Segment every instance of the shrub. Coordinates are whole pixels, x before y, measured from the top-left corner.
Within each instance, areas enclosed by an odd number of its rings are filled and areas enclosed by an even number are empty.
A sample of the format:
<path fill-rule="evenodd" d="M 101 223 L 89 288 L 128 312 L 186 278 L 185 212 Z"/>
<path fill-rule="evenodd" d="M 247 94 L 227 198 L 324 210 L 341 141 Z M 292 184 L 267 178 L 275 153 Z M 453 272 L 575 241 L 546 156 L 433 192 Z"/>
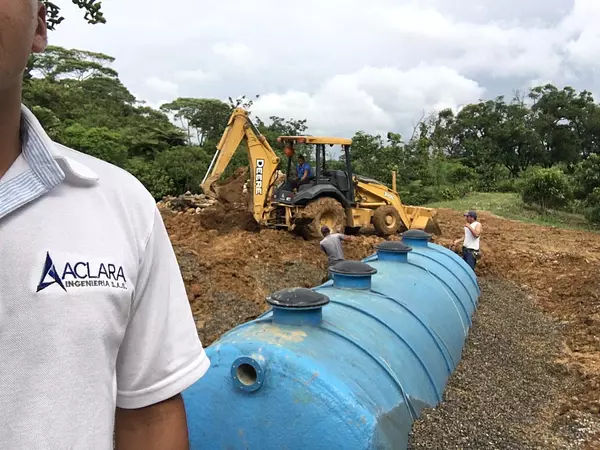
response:
<path fill-rule="evenodd" d="M 600 187 L 600 155 L 593 154 L 579 164 L 578 164 L 574 172 L 575 190 L 575 195 L 577 198 L 584 199 L 591 194 L 596 188 Z"/>
<path fill-rule="evenodd" d="M 403 203 L 411 205 L 421 205 L 440 200 L 442 200 L 439 193 L 434 186 L 424 186 L 420 179 L 408 184 L 407 189 L 401 192 L 400 193 Z"/>
<path fill-rule="evenodd" d="M 520 190 L 516 179 L 505 179 L 507 180 L 502 180 L 498 182 L 496 186 L 495 191 L 503 193 L 515 192 L 519 192 Z"/>
<path fill-rule="evenodd" d="M 544 209 L 558 209 L 566 207 L 572 197 L 572 191 L 567 178 L 563 172 L 557 168 L 550 168 L 548 169 L 538 169 L 530 173 L 522 182 L 522 200 L 527 204 L 537 205 Z"/>
<path fill-rule="evenodd" d="M 586 199 L 584 203 L 585 206 L 584 211 L 584 215 L 587 221 L 594 224 L 600 224 L 600 188 L 596 187 L 592 192 Z"/>
<path fill-rule="evenodd" d="M 450 167 L 448 175 L 448 180 L 455 186 L 462 183 L 467 182 L 473 181 L 477 177 L 477 173 L 471 168 L 458 163 Z"/>
<path fill-rule="evenodd" d="M 509 178 L 510 177 L 510 173 L 506 167 L 493 163 L 488 164 L 482 164 L 476 168 L 478 175 L 477 183 L 476 187 L 478 191 L 485 192 L 494 191 L 497 187 L 499 183 Z"/>

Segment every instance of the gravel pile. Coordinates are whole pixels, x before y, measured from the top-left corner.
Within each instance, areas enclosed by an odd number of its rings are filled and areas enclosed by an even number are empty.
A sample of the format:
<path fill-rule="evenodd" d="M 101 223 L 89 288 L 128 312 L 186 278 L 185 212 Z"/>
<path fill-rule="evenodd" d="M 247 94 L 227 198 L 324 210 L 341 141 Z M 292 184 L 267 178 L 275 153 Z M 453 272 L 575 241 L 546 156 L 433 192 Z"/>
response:
<path fill-rule="evenodd" d="M 426 411 L 414 425 L 409 449 L 509 449 L 513 450 L 579 448 L 554 422 L 561 404 L 571 390 L 573 379 L 561 365 L 555 362 L 559 356 L 562 343 L 559 324 L 553 322 L 539 311 L 526 292 L 510 282 L 493 279 L 480 279 L 482 295 L 464 352 L 462 361 L 448 384 L 443 401 L 437 408 Z"/>

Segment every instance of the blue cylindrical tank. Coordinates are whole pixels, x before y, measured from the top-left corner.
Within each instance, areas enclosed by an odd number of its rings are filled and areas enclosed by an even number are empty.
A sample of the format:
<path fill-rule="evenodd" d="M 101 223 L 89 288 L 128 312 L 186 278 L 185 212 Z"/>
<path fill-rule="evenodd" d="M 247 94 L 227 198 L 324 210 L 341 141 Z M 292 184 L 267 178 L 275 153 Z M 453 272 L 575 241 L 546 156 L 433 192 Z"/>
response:
<path fill-rule="evenodd" d="M 433 336 L 437 338 L 438 345 L 447 357 L 447 367 L 452 371 L 461 359 L 463 345 L 471 322 L 471 306 L 464 291 L 462 297 L 450 288 L 459 282 L 452 272 L 444 273 L 442 269 L 434 270 L 424 267 L 422 257 L 404 243 L 396 241 L 385 241 L 377 246 L 377 252 L 368 264 L 378 270 L 378 276 L 373 278 L 372 290 L 395 299 L 402 305 L 406 306 L 421 319 Z"/>
<path fill-rule="evenodd" d="M 356 261 L 341 262 L 331 270 L 334 279 L 314 289 L 289 289 L 275 293 L 267 300 L 273 308 L 257 319 L 233 329 L 206 350 L 213 365 L 204 378 L 184 392 L 192 449 L 290 449 L 405 449 L 412 424 L 424 407 L 433 406 L 440 401 L 449 376 L 459 360 L 470 320 L 470 310 L 461 306 L 470 302 L 465 291 L 452 292 L 448 287 L 456 276 L 450 271 L 432 271 L 421 264 L 423 257 L 401 242 L 386 242 L 377 247 L 377 256 L 368 264 Z"/>
<path fill-rule="evenodd" d="M 454 252 L 440 245 L 435 244 L 431 242 L 432 235 L 420 230 L 407 230 L 402 235 L 402 241 L 414 250 L 413 255 L 418 254 L 423 256 L 425 261 L 433 261 L 447 270 L 453 273 L 460 283 L 469 294 L 472 303 L 475 307 L 480 294 L 480 290 L 475 273 L 465 261 Z M 416 264 L 418 258 L 413 258 Z"/>

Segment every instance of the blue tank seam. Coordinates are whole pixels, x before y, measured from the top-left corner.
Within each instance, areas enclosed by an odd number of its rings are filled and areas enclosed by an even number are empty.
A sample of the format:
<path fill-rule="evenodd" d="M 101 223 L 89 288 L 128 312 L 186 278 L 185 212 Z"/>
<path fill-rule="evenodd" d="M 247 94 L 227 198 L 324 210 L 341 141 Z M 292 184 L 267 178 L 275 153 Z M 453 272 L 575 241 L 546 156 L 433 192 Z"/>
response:
<path fill-rule="evenodd" d="M 417 419 L 417 415 L 401 383 L 398 379 L 391 371 L 387 364 L 384 364 L 361 345 L 354 341 L 333 324 L 327 321 L 323 321 L 321 325 L 329 325 L 329 327 L 321 326 L 320 328 L 326 332 L 333 334 L 347 341 L 359 349 L 364 353 L 378 365 L 381 367 L 388 376 L 396 385 L 409 410 L 409 412 L 413 421 Z"/>
<path fill-rule="evenodd" d="M 423 361 L 418 354 L 408 342 L 391 327 L 385 322 L 381 320 L 375 316 L 355 306 L 340 302 L 336 300 L 330 300 L 330 302 L 350 308 L 359 311 L 367 316 L 372 318 L 381 324 L 395 335 L 407 346 L 413 355 L 417 358 L 428 377 L 431 384 L 436 394 L 438 401 L 441 401 L 442 398 L 441 393 L 437 387 L 435 382 L 430 372 Z M 450 368 L 448 366 L 444 353 L 440 348 L 440 352 L 446 364 L 448 370 L 448 374 L 451 374 Z M 423 323 L 417 318 L 421 324 Z M 423 328 L 427 328 L 425 324 Z M 435 342 L 435 336 L 434 339 Z"/>
<path fill-rule="evenodd" d="M 467 292 L 469 299 L 474 307 L 478 306 L 476 302 L 473 298 L 469 290 L 459 277 L 455 276 L 455 277 Z M 425 254 L 421 253 L 417 254 L 422 257 L 426 258 L 434 262 L 447 269 L 448 269 L 448 267 L 444 265 L 437 260 Z M 427 247 L 433 250 L 435 250 L 429 247 Z"/>
<path fill-rule="evenodd" d="M 453 288 L 440 277 L 434 273 L 423 267 L 410 261 L 407 263 L 417 268 L 426 272 L 436 278 L 442 285 L 447 287 L 457 300 L 458 304 L 460 305 L 463 310 L 468 321 L 468 328 L 472 327 L 472 321 L 470 313 L 466 309 L 466 308 L 461 301 L 461 297 L 457 294 Z"/>

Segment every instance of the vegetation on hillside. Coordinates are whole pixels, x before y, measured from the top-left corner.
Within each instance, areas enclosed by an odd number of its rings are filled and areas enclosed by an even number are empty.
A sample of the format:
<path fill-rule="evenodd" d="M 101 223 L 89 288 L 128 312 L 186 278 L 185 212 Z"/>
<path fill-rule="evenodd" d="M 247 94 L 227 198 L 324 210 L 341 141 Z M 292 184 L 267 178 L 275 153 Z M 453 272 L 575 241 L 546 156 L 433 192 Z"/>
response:
<path fill-rule="evenodd" d="M 588 91 L 577 92 L 570 87 L 559 88 L 550 84 L 532 88 L 526 95 L 517 94 L 509 100 L 502 97 L 467 105 L 458 112 L 448 109 L 432 113 L 420 121 L 409 138 L 390 131 L 385 137 L 358 130 L 353 137 L 352 159 L 355 172 L 390 184 L 392 169 L 398 173 L 398 185 L 405 203 L 419 204 L 460 199 L 473 192 L 512 192 L 518 194 L 523 202 L 546 214 L 550 211 L 583 212 L 590 223 L 600 222 L 600 107 Z M 144 105 L 121 82 L 116 71 L 110 67 L 114 59 L 109 55 L 51 46 L 46 53 L 32 56 L 25 78 L 24 101 L 33 111 L 56 141 L 103 159 L 126 169 L 140 179 L 156 198 L 188 191 L 197 192 L 233 107 L 240 106 L 252 111 L 253 101 L 245 97 L 223 101 L 216 99 L 178 98 L 156 110 Z M 276 141 L 277 136 L 311 133 L 306 119 L 274 117 L 266 121 L 254 116 L 254 122 L 284 160 Z M 225 177 L 238 167 L 247 164 L 246 151 L 238 151 Z M 344 161 L 331 161 L 330 166 L 344 167 Z"/>

